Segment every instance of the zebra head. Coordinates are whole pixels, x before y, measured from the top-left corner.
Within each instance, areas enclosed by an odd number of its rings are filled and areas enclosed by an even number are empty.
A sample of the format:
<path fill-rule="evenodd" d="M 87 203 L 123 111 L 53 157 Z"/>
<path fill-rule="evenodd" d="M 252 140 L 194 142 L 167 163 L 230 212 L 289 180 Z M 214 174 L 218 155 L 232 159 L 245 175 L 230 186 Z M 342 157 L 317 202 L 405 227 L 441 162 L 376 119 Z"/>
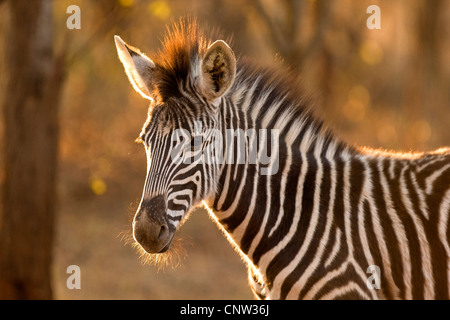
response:
<path fill-rule="evenodd" d="M 236 72 L 236 59 L 233 52 L 225 42 L 220 40 L 210 44 L 193 34 L 189 35 L 174 32 L 166 40 L 163 50 L 151 59 L 135 48 L 127 44 L 119 37 L 115 35 L 115 41 L 119 57 L 130 81 L 136 91 L 150 101 L 148 116 L 141 133 L 140 139 L 145 147 L 147 158 L 147 175 L 141 201 L 133 220 L 133 237 L 147 253 L 163 253 L 169 248 L 176 230 L 191 208 L 215 192 L 220 169 L 218 161 L 205 163 L 204 158 L 197 155 L 203 154 L 215 132 L 221 130 L 218 109 L 224 95 L 233 83 Z"/>

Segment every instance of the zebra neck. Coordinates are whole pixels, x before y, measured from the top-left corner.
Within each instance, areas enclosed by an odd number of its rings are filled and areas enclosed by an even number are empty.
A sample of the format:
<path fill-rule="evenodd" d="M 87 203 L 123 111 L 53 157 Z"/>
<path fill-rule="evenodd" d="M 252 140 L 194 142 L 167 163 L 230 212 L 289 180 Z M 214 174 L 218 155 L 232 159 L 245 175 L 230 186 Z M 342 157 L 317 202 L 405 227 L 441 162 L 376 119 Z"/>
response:
<path fill-rule="evenodd" d="M 221 102 L 218 122 L 220 123 L 224 141 L 224 160 L 221 167 L 215 195 L 209 198 L 205 203 L 210 213 L 229 237 L 230 241 L 236 245 L 243 254 L 248 255 L 256 262 L 253 255 L 260 257 L 271 243 L 277 243 L 277 239 L 282 239 L 289 231 L 289 223 L 298 223 L 302 201 L 313 203 L 314 188 L 303 188 L 303 185 L 315 184 L 316 174 L 324 166 L 328 167 L 337 158 L 349 158 L 355 153 L 350 147 L 336 139 L 317 121 L 306 110 L 301 101 L 296 102 L 286 96 L 279 95 L 274 88 L 268 87 L 257 79 L 237 86 Z"/>
<path fill-rule="evenodd" d="M 252 98 L 244 98 L 240 104 L 232 98 L 223 102 L 221 120 L 225 146 L 225 160 L 221 168 L 216 194 L 205 202 L 216 220 L 244 254 L 252 254 L 258 251 L 257 247 L 265 242 L 274 243 L 273 237 L 283 238 L 290 229 L 286 224 L 295 220 L 294 216 L 300 214 L 301 201 L 294 200 L 296 193 L 312 202 L 315 190 L 307 188 L 303 189 L 303 184 L 314 183 L 316 173 L 325 165 L 329 169 L 331 163 L 338 159 L 351 157 L 354 151 L 334 138 L 317 123 L 305 116 L 293 117 L 294 111 L 282 103 L 273 105 L 273 111 L 262 113 L 254 111 L 257 105 L 244 107 L 246 100 L 255 100 L 253 104 L 265 104 Z M 251 150 L 256 139 L 258 150 Z M 231 158 L 227 152 L 232 152 Z M 252 160 L 252 154 L 257 155 Z"/>

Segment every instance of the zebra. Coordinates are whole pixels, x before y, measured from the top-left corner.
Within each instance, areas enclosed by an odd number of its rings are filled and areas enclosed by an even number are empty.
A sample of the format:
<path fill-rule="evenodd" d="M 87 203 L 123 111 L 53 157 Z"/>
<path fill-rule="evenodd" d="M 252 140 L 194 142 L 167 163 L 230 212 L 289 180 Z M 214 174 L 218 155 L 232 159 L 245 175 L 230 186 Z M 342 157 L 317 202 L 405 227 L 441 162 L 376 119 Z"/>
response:
<path fill-rule="evenodd" d="M 448 224 L 450 209 L 450 148 L 442 148 L 432 152 L 400 153 L 353 146 L 336 137 L 313 112 L 311 100 L 300 90 L 295 75 L 257 64 L 247 57 L 236 57 L 227 40 L 217 35 L 207 36 L 195 21 L 182 21 L 169 28 L 159 51 L 149 57 L 117 36 L 115 42 L 119 58 L 134 89 L 150 102 L 148 116 L 138 139 L 145 147 L 147 159 L 147 174 L 141 200 L 132 223 L 134 240 L 148 253 L 158 255 L 169 250 L 175 232 L 194 207 L 203 205 L 247 265 L 250 287 L 257 299 L 450 299 L 450 233 Z M 222 133 L 223 148 L 218 153 L 220 157 L 234 150 L 233 161 L 173 161 L 174 150 L 181 154 L 182 159 L 192 159 L 217 140 L 215 132 Z M 250 145 L 261 136 L 269 145 L 266 151 L 277 156 L 278 168 L 262 175 L 261 169 L 273 167 L 275 160 L 263 163 L 260 149 L 256 151 L 257 161 L 249 162 Z M 264 129 L 277 130 L 277 139 L 262 133 Z M 177 130 L 189 133 L 189 137 L 173 136 Z M 228 129 L 240 130 L 241 134 L 226 135 Z M 179 148 L 183 141 L 187 148 Z M 247 160 L 236 163 L 237 158 Z"/>

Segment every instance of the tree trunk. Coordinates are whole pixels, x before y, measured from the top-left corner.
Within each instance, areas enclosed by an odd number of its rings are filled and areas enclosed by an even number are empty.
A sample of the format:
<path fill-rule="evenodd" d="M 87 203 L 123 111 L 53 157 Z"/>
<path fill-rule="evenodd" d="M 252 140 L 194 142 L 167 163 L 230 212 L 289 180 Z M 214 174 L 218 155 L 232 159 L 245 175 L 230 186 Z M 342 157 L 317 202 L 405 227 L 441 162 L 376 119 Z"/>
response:
<path fill-rule="evenodd" d="M 3 108 L 5 125 L 4 176 L 0 222 L 0 299 L 52 299 L 51 278 L 52 248 L 54 224 L 58 135 L 58 106 L 63 77 L 61 60 L 55 59 L 53 52 L 52 11 L 52 0 L 12 0 L 7 2 L 10 11 L 9 38 L 2 47 L 6 49 L 7 75 L 9 76 L 6 93 L 3 100 Z"/>

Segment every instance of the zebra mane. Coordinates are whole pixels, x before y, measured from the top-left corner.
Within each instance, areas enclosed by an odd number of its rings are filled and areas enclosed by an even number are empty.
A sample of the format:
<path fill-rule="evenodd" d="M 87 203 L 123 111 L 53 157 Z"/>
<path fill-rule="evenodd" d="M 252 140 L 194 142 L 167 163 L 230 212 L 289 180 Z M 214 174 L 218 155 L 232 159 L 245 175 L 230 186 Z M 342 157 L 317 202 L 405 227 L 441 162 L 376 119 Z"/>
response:
<path fill-rule="evenodd" d="M 204 54 L 211 43 L 211 39 L 220 37 L 220 31 L 216 28 L 209 31 L 207 37 L 205 33 L 199 26 L 195 18 L 182 18 L 178 22 L 168 26 L 166 33 L 162 41 L 162 49 L 151 56 L 156 65 L 156 71 L 155 78 L 157 82 L 156 87 L 163 101 L 167 101 L 170 97 L 182 97 L 182 91 L 180 89 L 188 80 L 193 70 L 193 65 L 199 62 L 200 57 Z"/>
<path fill-rule="evenodd" d="M 238 67 L 236 79 L 233 87 L 229 92 L 239 92 L 239 88 L 250 88 L 255 85 L 255 97 L 264 97 L 265 101 L 261 105 L 257 112 L 261 114 L 265 114 L 271 110 L 267 109 L 274 108 L 273 112 L 274 118 L 283 119 L 282 123 L 276 123 L 274 128 L 282 130 L 288 127 L 294 128 L 289 135 L 293 140 L 300 134 L 303 138 L 309 129 L 308 137 L 308 141 L 304 141 L 304 145 L 308 148 L 318 142 L 326 146 L 332 145 L 333 153 L 344 150 L 350 153 L 354 153 L 356 149 L 343 141 L 337 138 L 318 115 L 315 109 L 316 104 L 312 96 L 305 91 L 301 77 L 293 70 L 288 69 L 279 62 L 274 66 L 263 65 L 247 57 L 242 57 L 238 59 Z M 281 113 L 284 117 L 274 116 Z M 250 109 L 256 102 L 254 103 L 250 104 Z M 278 110 L 273 107 L 279 105 Z"/>
<path fill-rule="evenodd" d="M 313 144 L 319 137 L 325 143 L 334 142 L 333 146 L 337 149 L 352 150 L 347 144 L 334 138 L 329 129 L 325 127 L 322 120 L 315 115 L 313 99 L 303 90 L 300 78 L 294 71 L 288 69 L 280 63 L 276 66 L 266 66 L 255 62 L 250 58 L 238 56 L 237 61 L 237 72 L 235 82 L 228 95 L 245 87 L 257 83 L 255 90 L 256 96 L 260 96 L 271 91 L 267 96 L 267 100 L 257 112 L 263 113 L 275 103 L 277 99 L 284 98 L 279 111 L 289 113 L 288 120 L 293 122 L 288 124 L 295 126 L 301 123 L 305 128 L 309 128 L 311 140 L 308 145 Z M 168 27 L 167 32 L 162 42 L 162 49 L 151 56 L 156 65 L 156 88 L 162 100 L 166 101 L 172 97 L 183 97 L 181 89 L 191 77 L 196 64 L 206 51 L 208 47 L 214 40 L 223 39 L 223 35 L 218 28 L 209 30 L 207 34 L 204 30 L 200 28 L 195 18 L 184 18 Z M 229 43 L 233 40 L 228 36 L 225 40 Z"/>

